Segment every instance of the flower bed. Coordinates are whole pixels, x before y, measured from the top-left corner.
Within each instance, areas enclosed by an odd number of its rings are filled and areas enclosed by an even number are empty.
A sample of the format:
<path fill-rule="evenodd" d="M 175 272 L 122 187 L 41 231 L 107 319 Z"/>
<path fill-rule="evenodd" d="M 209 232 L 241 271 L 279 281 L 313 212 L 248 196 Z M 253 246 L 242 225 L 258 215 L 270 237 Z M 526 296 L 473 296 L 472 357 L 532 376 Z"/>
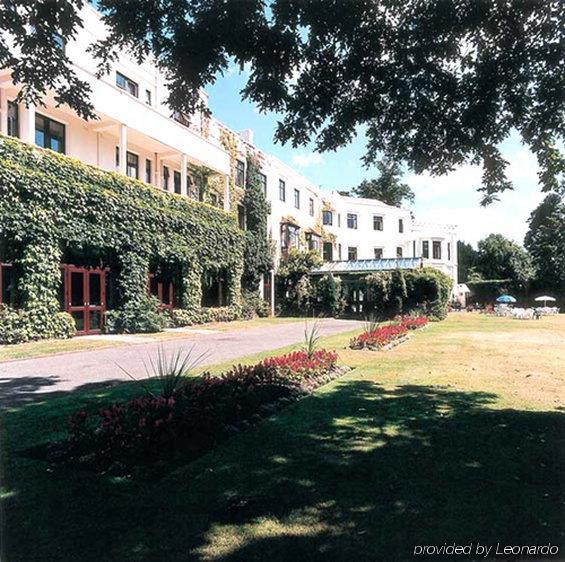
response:
<path fill-rule="evenodd" d="M 67 440 L 49 445 L 46 455 L 51 462 L 61 462 L 101 473 L 123 476 L 156 476 L 178 463 L 192 460 L 207 452 L 228 436 L 246 428 L 343 373 L 345 369 L 337 367 L 337 354 L 323 350 L 318 350 L 309 356 L 306 352 L 295 352 L 283 356 L 268 358 L 257 364 L 249 366 L 235 366 L 218 377 L 206 373 L 198 379 L 190 379 L 174 391 L 170 397 L 147 395 L 122 403 L 114 403 L 93 415 L 81 410 L 73 414 L 68 421 L 69 435 Z"/>
<path fill-rule="evenodd" d="M 406 316 L 402 317 L 400 323 L 404 326 L 409 330 L 413 330 L 424 327 L 428 324 L 428 320 L 425 316 L 414 317 Z"/>
<path fill-rule="evenodd" d="M 426 325 L 428 321 L 426 317 L 402 317 L 399 322 L 382 326 L 370 331 L 366 331 L 350 340 L 350 349 L 363 349 L 380 350 L 396 344 L 406 339 L 408 331 L 417 329 Z"/>

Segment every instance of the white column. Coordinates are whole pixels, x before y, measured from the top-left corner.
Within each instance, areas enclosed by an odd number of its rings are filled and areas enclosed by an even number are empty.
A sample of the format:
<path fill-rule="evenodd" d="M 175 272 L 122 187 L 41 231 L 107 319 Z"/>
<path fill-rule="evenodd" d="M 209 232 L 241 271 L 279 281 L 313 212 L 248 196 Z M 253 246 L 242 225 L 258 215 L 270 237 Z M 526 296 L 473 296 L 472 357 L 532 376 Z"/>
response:
<path fill-rule="evenodd" d="M 188 159 L 187 155 L 183 153 L 181 156 L 181 194 L 186 195 L 184 196 L 189 196 L 188 189 L 188 180 L 187 175 Z"/>
<path fill-rule="evenodd" d="M 154 153 L 154 185 L 158 187 L 160 189 L 162 189 L 162 176 L 160 168 L 160 160 L 158 156 L 158 153 Z"/>
<path fill-rule="evenodd" d="M 275 274 L 274 269 L 270 270 L 270 288 L 271 312 L 271 316 L 275 316 Z"/>
<path fill-rule="evenodd" d="M 0 88 L 0 133 L 7 136 L 8 130 L 8 102 L 6 94 L 6 90 Z"/>
<path fill-rule="evenodd" d="M 230 178 L 226 174 L 225 179 L 224 193 L 223 206 L 224 210 L 229 212 L 230 210 Z"/>
<path fill-rule="evenodd" d="M 124 124 L 120 124 L 119 152 L 119 172 L 127 176 L 127 126 Z"/>
<path fill-rule="evenodd" d="M 31 144 L 35 144 L 35 107 L 33 104 L 26 108 L 25 104 L 20 104 L 19 108 L 19 112 L 22 118 L 22 122 L 20 126 L 21 136 L 21 140 Z"/>

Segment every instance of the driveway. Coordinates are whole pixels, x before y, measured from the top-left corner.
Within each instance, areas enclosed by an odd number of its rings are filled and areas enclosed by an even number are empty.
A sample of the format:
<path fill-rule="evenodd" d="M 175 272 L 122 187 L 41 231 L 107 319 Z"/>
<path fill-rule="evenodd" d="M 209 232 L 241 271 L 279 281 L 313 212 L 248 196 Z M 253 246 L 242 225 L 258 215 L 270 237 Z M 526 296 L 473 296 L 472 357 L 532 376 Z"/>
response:
<path fill-rule="evenodd" d="M 154 359 L 161 344 L 168 356 L 181 349 L 193 346 L 195 356 L 204 354 L 200 367 L 234 359 L 258 352 L 266 351 L 302 341 L 304 337 L 304 322 L 291 323 L 223 332 L 200 333 L 188 334 L 186 338 L 175 338 L 161 342 L 139 343 L 117 347 L 8 362 L 0 362 L 0 406 L 17 405 L 77 390 L 109 385 L 131 379 L 119 367 L 124 367 L 133 376 L 141 378 L 145 376 L 145 365 L 150 357 Z M 325 319 L 318 322 L 320 335 L 330 335 L 355 329 L 362 326 L 361 322 L 349 320 Z"/>

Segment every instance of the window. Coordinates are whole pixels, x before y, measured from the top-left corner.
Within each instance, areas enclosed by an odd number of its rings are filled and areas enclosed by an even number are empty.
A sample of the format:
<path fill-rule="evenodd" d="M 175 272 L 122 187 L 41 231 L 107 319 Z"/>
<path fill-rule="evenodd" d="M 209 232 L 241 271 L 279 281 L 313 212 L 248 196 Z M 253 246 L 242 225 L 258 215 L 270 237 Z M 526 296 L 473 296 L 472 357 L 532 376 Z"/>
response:
<path fill-rule="evenodd" d="M 117 170 L 119 168 L 120 160 L 120 151 L 119 146 L 116 146 L 115 149 L 115 166 Z"/>
<path fill-rule="evenodd" d="M 138 179 L 139 177 L 139 156 L 128 151 L 126 161 L 126 172 L 127 176 L 131 178 Z"/>
<path fill-rule="evenodd" d="M 35 124 L 35 142 L 39 147 L 47 148 L 65 154 L 65 125 L 36 113 Z"/>
<path fill-rule="evenodd" d="M 399 247 L 396 248 L 396 257 L 398 258 L 402 258 L 403 256 L 403 248 L 399 246 Z"/>
<path fill-rule="evenodd" d="M 413 257 L 416 257 L 416 242 L 414 239 L 413 244 Z"/>
<path fill-rule="evenodd" d="M 218 195 L 215 193 L 211 193 L 210 196 L 210 201 L 213 206 L 218 206 L 219 198 L 218 200 Z"/>
<path fill-rule="evenodd" d="M 236 160 L 236 173 L 235 182 L 236 186 L 240 187 L 244 187 L 245 183 L 245 163 L 239 160 Z"/>
<path fill-rule="evenodd" d="M 429 258 L 429 241 L 425 240 L 426 241 L 422 241 L 422 257 L 425 258 Z"/>
<path fill-rule="evenodd" d="M 180 172 L 175 170 L 174 173 L 173 180 L 174 188 L 174 192 L 177 194 L 181 194 L 181 174 Z"/>
<path fill-rule="evenodd" d="M 286 199 L 286 185 L 284 181 L 283 180 L 279 180 L 279 199 L 284 202 Z"/>
<path fill-rule="evenodd" d="M 451 243 L 448 242 L 447 245 L 447 257 L 448 261 L 451 261 Z"/>
<path fill-rule="evenodd" d="M 246 220 L 245 209 L 243 205 L 242 204 L 238 204 L 238 225 L 241 230 L 245 230 L 246 228 Z"/>
<path fill-rule="evenodd" d="M 152 183 L 152 163 L 150 159 L 146 159 L 145 162 L 145 179 L 146 183 Z"/>
<path fill-rule="evenodd" d="M 433 241 L 432 244 L 432 251 L 433 259 L 441 260 L 441 241 Z"/>
<path fill-rule="evenodd" d="M 146 89 L 145 92 L 145 103 L 150 106 L 152 106 L 152 94 L 151 90 Z"/>
<path fill-rule="evenodd" d="M 163 166 L 163 189 L 166 191 L 170 190 L 169 189 L 169 182 L 170 174 L 169 167 L 167 166 Z"/>
<path fill-rule="evenodd" d="M 259 182 L 262 188 L 264 195 L 267 196 L 267 176 L 259 172 L 258 174 Z"/>
<path fill-rule="evenodd" d="M 139 97 L 139 89 L 138 84 L 119 72 L 116 72 L 116 83 L 117 87 L 127 92 L 131 95 L 135 97 Z"/>
<path fill-rule="evenodd" d="M 373 215 L 373 229 L 376 231 L 383 231 L 383 217 L 379 215 Z"/>
<path fill-rule="evenodd" d="M 357 247 L 348 247 L 348 259 L 349 261 L 353 261 L 357 260 Z"/>
<path fill-rule="evenodd" d="M 309 200 L 309 214 L 310 216 L 314 216 L 314 201 L 311 197 Z"/>
<path fill-rule="evenodd" d="M 324 242 L 323 245 L 323 259 L 325 262 L 329 262 L 333 261 L 333 246 L 332 242 Z"/>
<path fill-rule="evenodd" d="M 294 189 L 294 205 L 296 209 L 300 209 L 300 192 L 298 189 Z"/>
<path fill-rule="evenodd" d="M 281 223 L 281 249 L 283 254 L 286 254 L 292 248 L 298 248 L 299 244 L 299 227 L 288 223 Z"/>
<path fill-rule="evenodd" d="M 382 259 L 383 257 L 383 248 L 379 248 L 374 248 L 374 258 L 377 259 Z"/>
<path fill-rule="evenodd" d="M 7 114 L 7 131 L 9 136 L 19 137 L 19 112 L 18 105 L 13 101 L 8 101 Z"/>
<path fill-rule="evenodd" d="M 404 231 L 403 219 L 399 219 L 398 222 L 399 233 L 403 233 Z"/>
<path fill-rule="evenodd" d="M 341 262 L 342 258 L 342 246 L 340 242 L 338 245 L 338 258 Z"/>
<path fill-rule="evenodd" d="M 310 233 L 306 233 L 305 238 L 308 249 L 309 250 L 314 250 L 318 252 L 320 251 L 320 237 L 313 233 L 309 232 Z"/>
<path fill-rule="evenodd" d="M 338 213 L 337 218 L 337 224 L 338 228 L 341 227 L 341 214 Z"/>
<path fill-rule="evenodd" d="M 330 225 L 330 227 L 333 223 L 333 214 L 331 211 L 325 210 L 322 212 L 323 225 Z"/>
<path fill-rule="evenodd" d="M 357 229 L 357 214 L 348 213 L 347 216 L 347 227 L 350 229 Z"/>

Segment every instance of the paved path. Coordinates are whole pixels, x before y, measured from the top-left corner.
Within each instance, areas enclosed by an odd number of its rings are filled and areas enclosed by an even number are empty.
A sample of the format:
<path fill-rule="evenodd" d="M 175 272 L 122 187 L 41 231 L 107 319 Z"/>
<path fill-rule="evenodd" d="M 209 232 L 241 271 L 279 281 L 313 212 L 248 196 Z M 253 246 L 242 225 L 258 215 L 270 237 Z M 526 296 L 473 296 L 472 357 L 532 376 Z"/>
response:
<path fill-rule="evenodd" d="M 206 334 L 196 333 L 160 342 L 140 343 L 96 350 L 70 353 L 47 357 L 5 362 L 0 362 L 0 406 L 15 405 L 42 399 L 47 396 L 62 395 L 77 389 L 84 389 L 105 386 L 129 379 L 120 366 L 135 376 L 143 377 L 149 357 L 154 358 L 161 344 L 169 356 L 177 350 L 193 346 L 195 355 L 206 354 L 199 366 L 207 365 L 277 348 L 302 341 L 304 336 L 304 322 L 296 322 L 239 330 Z M 361 322 L 347 320 L 325 319 L 319 322 L 321 336 L 352 330 L 361 326 Z"/>

